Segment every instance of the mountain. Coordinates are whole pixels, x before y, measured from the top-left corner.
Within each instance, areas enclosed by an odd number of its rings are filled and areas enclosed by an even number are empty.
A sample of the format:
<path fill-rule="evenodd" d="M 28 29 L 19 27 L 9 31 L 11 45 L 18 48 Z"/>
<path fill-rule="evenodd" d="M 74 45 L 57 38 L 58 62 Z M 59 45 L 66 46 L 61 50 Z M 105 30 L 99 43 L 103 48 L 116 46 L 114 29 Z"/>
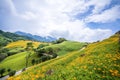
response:
<path fill-rule="evenodd" d="M 14 41 L 21 40 L 34 40 L 32 38 L 25 36 L 18 35 L 10 32 L 5 32 L 1 30 L 0 31 L 0 47 L 4 46 L 9 43 Z"/>
<path fill-rule="evenodd" d="M 42 37 L 43 36 L 33 35 L 32 34 L 19 31 L 18 31 L 14 33 L 22 36 L 24 36 L 29 37 L 35 40 L 40 41 L 47 42 L 51 42 L 56 40 L 57 39 L 50 36 Z"/>

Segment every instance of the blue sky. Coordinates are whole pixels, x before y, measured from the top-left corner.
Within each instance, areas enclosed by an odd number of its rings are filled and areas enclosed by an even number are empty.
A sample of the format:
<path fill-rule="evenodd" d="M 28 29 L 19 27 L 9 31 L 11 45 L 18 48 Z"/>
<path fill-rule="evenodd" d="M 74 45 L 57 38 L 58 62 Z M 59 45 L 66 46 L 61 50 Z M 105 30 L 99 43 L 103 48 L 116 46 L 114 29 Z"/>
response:
<path fill-rule="evenodd" d="M 13 32 L 18 31 L 22 31 L 30 33 L 35 34 L 42 36 L 51 36 L 59 38 L 59 37 L 63 37 L 70 40 L 79 41 L 84 41 L 91 42 L 99 40 L 103 40 L 103 39 L 107 38 L 113 34 L 117 31 L 120 30 L 120 0 L 0 0 L 0 29 L 3 30 Z"/>

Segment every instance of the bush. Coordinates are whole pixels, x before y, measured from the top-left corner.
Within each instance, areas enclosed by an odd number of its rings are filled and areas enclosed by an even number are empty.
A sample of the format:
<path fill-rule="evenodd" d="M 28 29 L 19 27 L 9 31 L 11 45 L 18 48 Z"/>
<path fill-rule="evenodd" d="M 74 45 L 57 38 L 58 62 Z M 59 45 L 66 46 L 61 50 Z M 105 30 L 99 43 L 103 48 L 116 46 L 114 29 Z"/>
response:
<path fill-rule="evenodd" d="M 23 67 L 22 72 L 26 70 L 26 68 L 24 68 Z"/>
<path fill-rule="evenodd" d="M 41 58 L 41 62 L 43 62 L 50 59 L 50 56 L 42 56 Z"/>
<path fill-rule="evenodd" d="M 41 59 L 35 61 L 36 63 L 37 64 L 41 62 Z"/>
<path fill-rule="evenodd" d="M 54 53 L 53 55 L 52 53 L 52 58 L 56 58 L 58 55 Z"/>
<path fill-rule="evenodd" d="M 0 51 L 0 53 L 7 53 L 9 50 L 6 48 L 1 48 Z"/>
<path fill-rule="evenodd" d="M 14 76 L 16 72 L 14 69 L 13 71 L 11 71 L 9 72 L 9 76 Z"/>
<path fill-rule="evenodd" d="M 0 77 L 2 77 L 5 72 L 5 68 L 1 68 L 0 71 Z"/>
<path fill-rule="evenodd" d="M 53 48 L 49 47 L 48 49 L 47 47 L 46 53 L 49 54 L 53 54 L 54 52 Z"/>
<path fill-rule="evenodd" d="M 35 59 L 31 59 L 33 60 L 31 62 L 33 66 L 35 63 Z"/>
<path fill-rule="evenodd" d="M 40 49 L 46 46 L 48 46 L 48 44 L 41 44 L 36 48 L 39 49 Z"/>
<path fill-rule="evenodd" d="M 4 53 L 5 54 L 0 54 L 0 62 L 8 56 Z"/>
<path fill-rule="evenodd" d="M 7 55 L 10 56 L 15 54 L 19 52 L 8 52 Z"/>
<path fill-rule="evenodd" d="M 54 41 L 52 41 L 53 44 L 57 44 L 61 43 L 65 41 L 68 41 L 64 38 L 59 38 L 58 40 Z"/>
<path fill-rule="evenodd" d="M 11 70 L 9 67 L 7 71 L 10 72 Z"/>
<path fill-rule="evenodd" d="M 38 57 L 43 56 L 43 53 L 47 52 L 46 51 L 44 48 L 42 49 L 38 49 L 36 53 L 37 53 Z"/>

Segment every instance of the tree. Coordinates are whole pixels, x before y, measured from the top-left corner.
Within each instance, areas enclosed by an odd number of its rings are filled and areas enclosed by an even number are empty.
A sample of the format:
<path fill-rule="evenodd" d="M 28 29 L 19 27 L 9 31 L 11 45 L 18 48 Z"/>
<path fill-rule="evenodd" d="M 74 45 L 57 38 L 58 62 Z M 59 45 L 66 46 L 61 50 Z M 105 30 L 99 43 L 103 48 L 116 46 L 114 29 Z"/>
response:
<path fill-rule="evenodd" d="M 38 49 L 42 48 L 46 46 L 45 44 L 41 44 L 36 48 Z"/>
<path fill-rule="evenodd" d="M 7 71 L 10 72 L 11 70 L 9 67 Z"/>
<path fill-rule="evenodd" d="M 31 63 L 33 64 L 31 65 L 34 65 L 36 61 L 34 60 L 36 59 L 32 59 Z"/>
<path fill-rule="evenodd" d="M 43 62 L 47 60 L 50 60 L 50 56 L 42 56 L 41 58 L 41 62 Z"/>
<path fill-rule="evenodd" d="M 48 49 L 47 47 L 47 53 L 49 54 L 53 54 L 54 52 L 53 48 L 49 47 Z"/>
<path fill-rule="evenodd" d="M 52 53 L 52 58 L 56 58 L 58 56 L 55 52 L 53 55 Z"/>
<path fill-rule="evenodd" d="M 61 43 L 65 41 L 68 41 L 64 38 L 59 38 L 58 40 L 54 41 L 52 41 L 53 44 L 57 44 Z"/>
<path fill-rule="evenodd" d="M 31 42 L 27 43 L 27 44 L 26 48 L 25 48 L 27 52 L 26 57 L 26 69 L 28 65 L 28 60 L 32 51 L 33 51 L 33 44 L 34 43 Z"/>
<path fill-rule="evenodd" d="M 5 68 L 1 68 L 0 71 L 0 77 L 4 76 L 3 75 L 4 72 L 5 74 Z"/>
<path fill-rule="evenodd" d="M 39 57 L 43 56 L 43 53 L 46 53 L 46 50 L 43 48 L 39 48 L 41 49 L 37 49 L 36 52 L 37 56 Z"/>

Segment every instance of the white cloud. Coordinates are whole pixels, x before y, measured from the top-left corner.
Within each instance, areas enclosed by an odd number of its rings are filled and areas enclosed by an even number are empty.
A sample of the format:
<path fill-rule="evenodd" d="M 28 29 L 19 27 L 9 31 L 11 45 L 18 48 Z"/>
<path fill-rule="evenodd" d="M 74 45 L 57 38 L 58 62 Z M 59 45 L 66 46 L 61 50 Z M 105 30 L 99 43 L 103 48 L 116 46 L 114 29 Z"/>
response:
<path fill-rule="evenodd" d="M 115 6 L 110 9 L 106 10 L 100 14 L 96 14 L 89 16 L 85 19 L 87 23 L 88 22 L 96 22 L 105 23 L 115 21 L 118 19 L 120 19 L 120 5 L 117 5 Z"/>
<path fill-rule="evenodd" d="M 12 5 L 10 5 L 17 9 L 14 9 L 17 14 L 17 16 L 10 16 L 13 17 L 8 20 L 10 21 L 14 21 L 9 23 L 10 24 L 12 24 L 11 30 L 16 29 L 16 30 L 20 30 L 28 32 L 35 34 L 39 34 L 40 35 L 45 36 L 49 35 L 57 37 L 64 37 L 71 40 L 82 41 L 95 41 L 100 39 L 100 40 L 105 38 L 111 35 L 112 34 L 111 30 L 107 29 L 103 30 L 104 29 L 90 29 L 88 26 L 87 27 L 85 22 L 81 20 L 71 20 L 75 17 L 72 16 L 75 15 L 79 13 L 84 13 L 88 10 L 91 5 L 95 6 L 95 9 L 94 9 L 92 14 L 96 14 L 100 12 L 109 4 L 111 0 L 91 0 L 85 1 L 87 0 L 20 0 L 23 2 L 23 6 L 21 3 L 22 6 L 18 7 L 20 5 L 17 5 L 18 3 L 13 0 Z M 15 3 L 16 5 L 14 5 Z M 23 12 L 22 10 L 23 8 Z M 17 24 L 17 28 L 16 26 Z M 106 35 L 103 35 L 104 34 Z"/>
<path fill-rule="evenodd" d="M 92 14 L 100 13 L 104 8 L 110 4 L 112 0 L 91 0 L 85 5 L 90 6 L 92 6 L 93 4 L 94 8 L 92 12 Z"/>
<path fill-rule="evenodd" d="M 20 17 L 26 20 L 32 20 L 37 18 L 37 15 L 33 14 L 35 13 L 30 12 L 26 12 L 23 14 L 21 14 L 21 17 L 19 14 Z"/>

